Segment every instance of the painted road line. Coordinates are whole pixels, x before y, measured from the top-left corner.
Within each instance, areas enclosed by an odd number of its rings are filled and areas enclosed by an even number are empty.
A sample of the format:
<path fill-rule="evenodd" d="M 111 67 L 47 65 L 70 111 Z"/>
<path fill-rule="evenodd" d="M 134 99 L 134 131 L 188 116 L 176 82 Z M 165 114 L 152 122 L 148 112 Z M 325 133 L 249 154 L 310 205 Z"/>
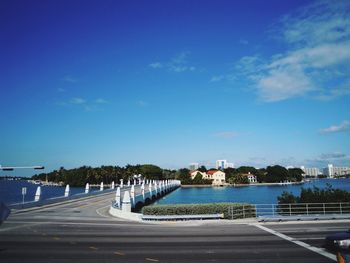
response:
<path fill-rule="evenodd" d="M 88 247 L 92 250 L 97 250 L 99 249 L 93 246 Z"/>
<path fill-rule="evenodd" d="M 146 258 L 145 257 L 146 261 L 155 262 L 159 262 L 159 260 L 158 259 L 150 258 Z"/>
<path fill-rule="evenodd" d="M 302 241 L 305 240 L 303 241 L 312 240 L 324 240 L 324 237 L 310 237 L 308 238 L 298 238 L 298 240 Z"/>
<path fill-rule="evenodd" d="M 41 224 L 42 223 L 34 223 L 30 224 L 27 224 L 18 226 L 3 228 L 0 229 L 0 232 L 3 232 L 16 229 L 23 228 L 30 227 Z M 32 230 L 29 228 L 28 228 L 28 230 Z M 21 222 L 24 223 L 28 223 L 26 222 Z M 12 221 L 11 223 L 13 223 Z"/>
<path fill-rule="evenodd" d="M 98 210 L 104 209 L 108 207 L 110 207 L 110 205 L 108 205 L 103 207 L 102 207 L 95 210 L 97 214 L 101 216 L 102 217 L 107 218 L 111 218 L 112 217 L 108 216 L 101 214 L 102 213 Z"/>
<path fill-rule="evenodd" d="M 53 237 L 54 240 L 60 240 L 60 238 L 58 237 Z"/>
<path fill-rule="evenodd" d="M 274 235 L 279 237 L 283 239 L 291 242 L 302 247 L 312 251 L 328 258 L 332 260 L 337 261 L 337 260 L 336 256 L 320 248 L 315 247 L 301 241 L 297 240 L 293 238 L 283 234 L 276 231 L 263 226 L 259 224 L 249 224 L 263 230 Z"/>
<path fill-rule="evenodd" d="M 114 252 L 115 255 L 124 256 L 125 254 L 125 253 L 117 251 Z"/>

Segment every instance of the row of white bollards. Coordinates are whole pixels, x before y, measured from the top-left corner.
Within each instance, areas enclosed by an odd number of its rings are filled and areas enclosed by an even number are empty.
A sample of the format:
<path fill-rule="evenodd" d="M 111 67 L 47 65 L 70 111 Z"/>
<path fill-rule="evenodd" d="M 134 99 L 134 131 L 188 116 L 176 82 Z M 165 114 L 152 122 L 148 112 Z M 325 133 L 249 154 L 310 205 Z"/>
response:
<path fill-rule="evenodd" d="M 115 199 L 115 203 L 117 208 L 122 210 L 124 212 L 131 212 L 131 204 L 135 204 L 135 187 L 136 186 L 132 185 L 130 191 L 124 191 L 124 195 L 122 201 L 121 200 L 121 187 L 117 187 Z M 154 190 L 156 195 L 163 190 L 172 189 L 172 188 L 181 184 L 181 182 L 177 180 L 169 180 L 171 181 L 165 180 L 167 181 L 159 181 L 157 184 L 157 181 L 149 181 L 148 188 L 148 190 L 151 197 L 153 192 Z M 145 199 L 145 181 L 142 181 L 141 186 L 141 193 L 144 201 Z"/>
<path fill-rule="evenodd" d="M 148 190 L 152 195 L 152 191 L 155 191 L 156 194 L 160 191 L 169 187 L 180 183 L 180 181 L 174 180 L 168 180 L 160 181 L 150 180 L 143 180 L 139 179 L 138 181 L 134 180 L 133 185 L 128 179 L 127 186 L 130 187 L 131 185 L 130 194 L 127 190 L 129 198 L 126 195 L 126 201 L 131 198 L 134 203 L 135 201 L 135 185 L 141 185 L 141 193 L 144 200 L 145 196 L 145 184 L 148 185 Z M 116 198 L 116 202 L 119 208 L 121 206 L 120 197 L 120 191 L 124 186 L 123 178 L 122 180 L 121 178 L 119 187 L 117 187 Z M 36 190 L 35 196 L 34 200 L 35 202 L 40 201 L 41 195 L 41 186 L 38 186 Z M 70 194 L 70 187 L 68 183 L 65 188 L 64 197 L 68 197 Z M 85 190 L 85 194 L 88 194 L 90 191 L 90 187 L 89 183 L 86 183 Z M 100 191 L 104 191 L 104 185 L 101 181 L 100 187 Z M 113 181 L 110 188 L 115 190 L 115 182 Z M 124 197 L 123 199 L 123 205 L 124 203 Z"/>

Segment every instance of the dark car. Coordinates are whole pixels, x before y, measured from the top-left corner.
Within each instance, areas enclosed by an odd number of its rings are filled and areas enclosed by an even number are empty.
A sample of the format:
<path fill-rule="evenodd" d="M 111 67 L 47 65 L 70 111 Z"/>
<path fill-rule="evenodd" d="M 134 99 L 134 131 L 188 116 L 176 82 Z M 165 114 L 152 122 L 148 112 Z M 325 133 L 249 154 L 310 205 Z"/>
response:
<path fill-rule="evenodd" d="M 350 233 L 350 229 L 346 232 L 342 232 L 330 235 L 326 237 L 325 242 L 325 248 L 331 251 L 348 250 L 350 249 L 349 247 Z"/>

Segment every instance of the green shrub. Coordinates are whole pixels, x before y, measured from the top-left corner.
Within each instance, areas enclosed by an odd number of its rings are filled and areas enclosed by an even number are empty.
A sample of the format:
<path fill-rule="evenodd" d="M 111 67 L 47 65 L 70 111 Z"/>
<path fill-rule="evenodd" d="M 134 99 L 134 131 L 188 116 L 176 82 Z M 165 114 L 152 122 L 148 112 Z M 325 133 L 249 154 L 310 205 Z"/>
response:
<path fill-rule="evenodd" d="M 229 203 L 213 203 L 211 204 L 189 204 L 167 205 L 161 205 L 147 206 L 143 207 L 142 212 L 145 215 L 188 215 L 211 214 L 223 214 L 225 219 L 235 219 L 242 218 L 255 217 L 256 215 L 255 206 L 249 204 Z"/>

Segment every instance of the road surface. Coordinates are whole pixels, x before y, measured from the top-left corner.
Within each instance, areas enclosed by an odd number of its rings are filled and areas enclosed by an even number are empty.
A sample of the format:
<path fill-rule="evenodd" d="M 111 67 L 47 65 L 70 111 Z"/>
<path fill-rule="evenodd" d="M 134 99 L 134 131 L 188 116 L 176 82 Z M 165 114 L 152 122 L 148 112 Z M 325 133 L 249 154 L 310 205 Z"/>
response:
<path fill-rule="evenodd" d="M 350 225 L 349 221 L 306 223 L 269 223 L 261 224 L 257 223 L 237 224 L 230 221 L 197 221 L 185 222 L 145 223 L 131 222 L 111 217 L 108 213 L 108 208 L 115 196 L 111 193 L 79 200 L 23 211 L 19 210 L 14 212 L 0 228 L 0 262 L 8 263 L 21 262 L 31 263 L 68 262 L 164 262 L 306 262 L 334 262 L 334 256 L 327 253 L 323 254 L 322 246 L 324 237 L 331 233 L 347 230 Z M 294 241 L 300 241 L 307 246 L 299 245 Z"/>

